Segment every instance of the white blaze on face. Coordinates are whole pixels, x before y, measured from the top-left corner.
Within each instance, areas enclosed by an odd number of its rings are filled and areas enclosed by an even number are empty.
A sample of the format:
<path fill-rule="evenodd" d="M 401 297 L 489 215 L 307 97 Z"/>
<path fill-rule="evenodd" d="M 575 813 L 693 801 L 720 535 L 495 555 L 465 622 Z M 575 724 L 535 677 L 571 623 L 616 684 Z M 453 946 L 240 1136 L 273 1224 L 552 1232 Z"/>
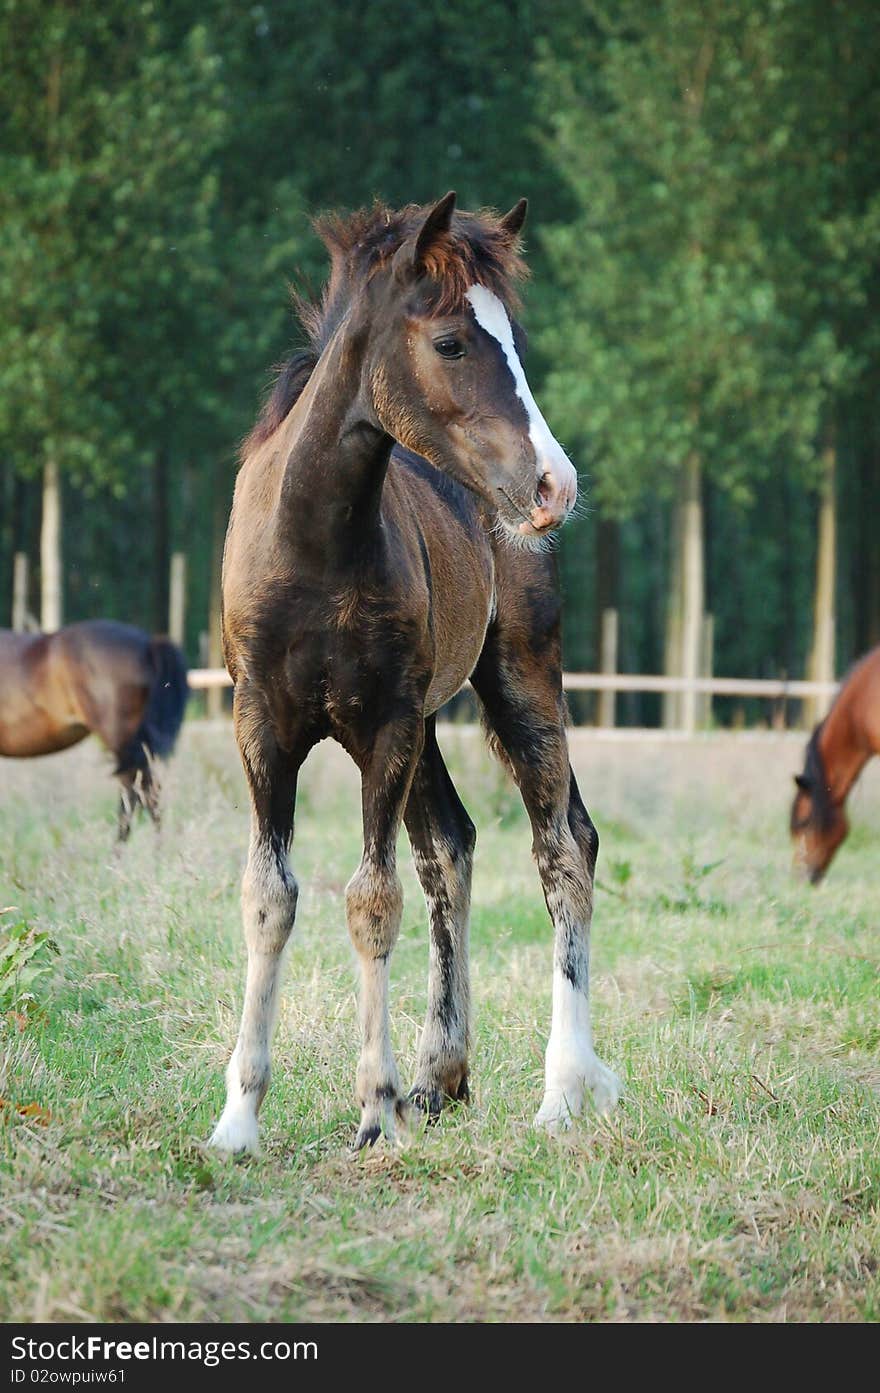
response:
<path fill-rule="evenodd" d="M 478 324 L 499 343 L 514 380 L 516 394 L 524 404 L 529 422 L 529 434 L 536 456 L 536 483 L 546 474 L 550 475 L 556 486 L 567 500 L 569 506 L 573 506 L 577 491 L 577 474 L 565 452 L 550 430 L 532 394 L 516 349 L 511 324 L 504 306 L 497 296 L 483 285 L 475 284 L 467 290 L 466 295 Z"/>

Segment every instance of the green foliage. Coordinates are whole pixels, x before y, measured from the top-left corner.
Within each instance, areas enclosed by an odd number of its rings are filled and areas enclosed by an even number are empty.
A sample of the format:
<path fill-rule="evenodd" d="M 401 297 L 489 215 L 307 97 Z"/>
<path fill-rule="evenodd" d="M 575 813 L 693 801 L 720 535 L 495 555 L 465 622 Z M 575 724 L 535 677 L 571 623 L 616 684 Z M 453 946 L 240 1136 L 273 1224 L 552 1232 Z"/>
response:
<path fill-rule="evenodd" d="M 700 462 L 713 515 L 708 571 L 710 608 L 716 613 L 716 671 L 801 672 L 807 638 L 814 545 L 808 493 L 820 482 L 822 446 L 834 440 L 848 513 L 841 514 L 840 613 L 846 633 L 841 651 L 848 656 L 880 638 L 880 591 L 864 558 L 851 565 L 847 550 L 871 546 L 860 521 L 877 487 L 872 466 L 878 356 L 876 131 L 880 113 L 875 67 L 880 24 L 876 7 L 863 3 L 833 7 L 787 0 L 763 7 L 742 2 L 700 5 L 690 0 L 579 0 L 564 24 L 542 35 L 539 66 L 545 152 L 570 196 L 556 225 L 541 230 L 551 276 L 537 307 L 548 414 L 590 477 L 591 493 L 605 517 L 623 518 L 622 659 L 635 670 L 656 670 L 662 662 L 659 640 L 668 574 L 655 522 L 658 502 L 664 513 L 685 459 Z M 563 542 L 563 569 L 570 591 L 583 588 L 592 529 L 581 522 Z M 582 663 L 584 644 L 577 634 L 570 648 Z M 848 618 L 854 596 L 856 636 Z"/>
<path fill-rule="evenodd" d="M 815 108 L 817 84 L 829 103 L 838 80 L 831 53 L 811 50 L 802 6 L 737 3 L 706 7 L 680 0 L 649 6 L 635 0 L 606 5 L 583 0 L 584 28 L 560 51 L 545 43 L 542 62 L 550 134 L 546 149 L 577 200 L 578 214 L 545 234 L 558 292 L 543 330 L 542 347 L 555 364 L 546 383 L 549 403 L 563 430 L 587 452 L 604 508 L 625 513 L 648 488 L 670 493 L 679 467 L 694 450 L 723 488 L 741 503 L 753 500 L 756 480 L 786 459 L 803 467 L 812 480 L 819 424 L 860 363 L 866 347 L 840 331 L 846 306 L 863 303 L 877 245 L 876 206 L 833 208 L 840 191 L 824 189 L 834 121 L 817 147 L 804 140 L 804 117 Z"/>
<path fill-rule="evenodd" d="M 150 456 L 157 425 L 178 410 L 192 388 L 187 374 L 199 372 L 199 337 L 188 330 L 200 302 L 211 304 L 217 280 L 204 251 L 217 190 L 211 164 L 225 122 L 217 61 L 202 29 L 194 27 L 172 54 L 158 7 L 151 4 L 75 8 L 18 0 L 0 14 L 0 46 L 19 60 L 4 67 L 0 99 L 10 134 L 0 167 L 0 216 L 6 229 L 0 253 L 0 436 L 5 452 L 24 473 L 37 469 L 51 455 L 79 482 L 100 485 L 122 480 Z M 179 368 L 169 379 L 163 371 L 174 360 Z M 202 320 L 203 336 L 213 327 Z"/>
<path fill-rule="evenodd" d="M 706 863 L 699 863 L 692 850 L 683 852 L 681 859 L 682 875 L 681 889 L 676 893 L 659 892 L 657 902 L 664 910 L 675 913 L 684 913 L 699 911 L 722 915 L 726 915 L 730 911 L 727 903 L 717 898 L 706 898 L 703 893 L 703 883 L 717 868 L 723 864 L 723 860 L 717 860 Z"/>
<path fill-rule="evenodd" d="M 631 859 L 624 858 L 622 859 L 613 859 L 608 863 L 607 870 L 613 884 L 609 885 L 600 878 L 596 880 L 597 887 L 625 899 L 627 898 L 627 889 L 633 877 L 634 868 Z"/>
<path fill-rule="evenodd" d="M 26 1016 L 34 1010 L 36 1003 L 34 988 L 37 982 L 52 969 L 51 957 L 59 951 L 57 945 L 48 932 L 35 930 L 24 918 L 0 924 L 0 1013 L 13 1012 L 20 1016 Z M 14 914 L 13 909 L 2 909 L 0 916 Z"/>

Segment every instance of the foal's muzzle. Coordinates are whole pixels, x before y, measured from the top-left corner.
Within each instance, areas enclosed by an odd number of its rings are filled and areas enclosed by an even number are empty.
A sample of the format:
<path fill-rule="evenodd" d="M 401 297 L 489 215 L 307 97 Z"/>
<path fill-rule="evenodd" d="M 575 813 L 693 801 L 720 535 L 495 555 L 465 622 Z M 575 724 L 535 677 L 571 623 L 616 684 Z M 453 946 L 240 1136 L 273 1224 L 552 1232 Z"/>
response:
<path fill-rule="evenodd" d="M 577 477 L 574 469 L 566 459 L 567 471 L 557 468 L 545 470 L 538 483 L 533 504 L 526 520 L 521 523 L 518 529 L 521 534 L 528 536 L 546 533 L 563 524 L 574 506 L 577 495 Z"/>

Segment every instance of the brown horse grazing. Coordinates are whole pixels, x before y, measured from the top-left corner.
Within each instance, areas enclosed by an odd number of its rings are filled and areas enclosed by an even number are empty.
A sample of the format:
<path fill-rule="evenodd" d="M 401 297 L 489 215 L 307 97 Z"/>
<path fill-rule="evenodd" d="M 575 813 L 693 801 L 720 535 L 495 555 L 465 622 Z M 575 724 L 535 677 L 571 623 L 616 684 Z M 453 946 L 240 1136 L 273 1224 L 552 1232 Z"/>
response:
<path fill-rule="evenodd" d="M 870 756 L 880 753 L 880 650 L 878 646 L 855 665 L 845 680 L 827 716 L 815 728 L 807 745 L 803 772 L 795 777 L 797 789 L 791 811 L 790 828 L 795 845 L 796 861 L 814 885 L 820 881 L 849 829 L 843 803 Z"/>
<path fill-rule="evenodd" d="M 522 265 L 517 250 L 525 200 L 503 218 L 455 213 L 453 193 L 430 209 L 374 210 L 318 224 L 333 264 L 323 303 L 306 314 L 313 349 L 289 362 L 244 450 L 226 542 L 223 581 L 225 657 L 234 682 L 234 724 L 253 803 L 250 848 L 242 895 L 248 966 L 242 1022 L 227 1074 L 227 1101 L 211 1142 L 225 1151 L 257 1150 L 258 1112 L 270 1079 L 269 1045 L 277 1007 L 281 955 L 294 924 L 298 888 L 288 860 L 299 768 L 316 741 L 333 736 L 354 758 L 362 775 L 363 857 L 345 892 L 348 928 L 360 962 L 362 1048 L 356 1077 L 361 1116 L 355 1146 L 371 1143 L 406 1116 L 389 1035 L 389 961 L 401 923 L 402 891 L 395 864 L 397 832 L 404 819 L 427 904 L 430 932 L 428 1005 L 410 1100 L 434 1118 L 446 1099 L 467 1099 L 469 1026 L 468 927 L 474 828 L 453 787 L 435 738 L 436 711 L 470 679 L 481 700 L 492 741 L 514 773 L 531 820 L 536 858 L 555 932 L 553 1011 L 540 1124 L 565 1126 L 590 1088 L 599 1109 L 613 1105 L 619 1085 L 593 1051 L 588 992 L 589 934 L 597 838 L 568 765 L 560 668 L 559 599 L 553 560 L 540 548 L 576 502 L 576 474 L 539 413 L 525 379 L 509 314 Z"/>
<path fill-rule="evenodd" d="M 134 627 L 112 621 L 96 620 L 73 624 L 52 634 L 24 634 L 0 629 L 0 756 L 31 757 L 60 751 L 95 733 L 117 758 L 115 773 L 121 783 L 118 830 L 120 842 L 128 838 L 135 808 L 141 804 L 159 826 L 159 790 L 153 760 L 172 753 L 189 693 L 185 660 L 179 649 L 165 638 L 155 638 Z"/>

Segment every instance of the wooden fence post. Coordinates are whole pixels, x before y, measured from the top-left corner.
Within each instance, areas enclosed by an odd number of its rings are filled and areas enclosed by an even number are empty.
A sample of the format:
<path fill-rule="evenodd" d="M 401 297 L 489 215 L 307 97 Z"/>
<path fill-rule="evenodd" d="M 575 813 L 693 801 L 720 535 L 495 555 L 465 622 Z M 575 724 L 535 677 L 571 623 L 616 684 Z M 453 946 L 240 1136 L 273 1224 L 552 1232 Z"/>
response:
<path fill-rule="evenodd" d="M 615 675 L 617 671 L 619 617 L 617 609 L 607 608 L 602 611 L 600 669 L 603 674 Z M 599 697 L 599 725 L 603 727 L 614 727 L 616 723 L 616 693 L 611 689 L 601 691 Z"/>

